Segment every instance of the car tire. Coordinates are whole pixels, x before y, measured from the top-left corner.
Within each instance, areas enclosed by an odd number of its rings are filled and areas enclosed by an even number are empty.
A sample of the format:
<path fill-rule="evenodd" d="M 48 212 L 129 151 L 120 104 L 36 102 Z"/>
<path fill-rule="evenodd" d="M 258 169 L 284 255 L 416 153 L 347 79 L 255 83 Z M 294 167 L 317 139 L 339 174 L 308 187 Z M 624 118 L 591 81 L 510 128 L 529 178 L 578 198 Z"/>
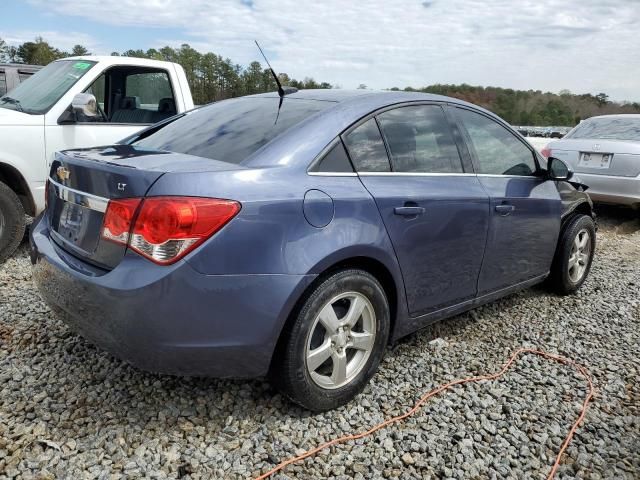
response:
<path fill-rule="evenodd" d="M 26 227 L 25 212 L 23 206 L 15 192 L 9 188 L 6 184 L 0 182 L 0 264 L 13 254 L 23 239 Z"/>
<path fill-rule="evenodd" d="M 561 233 L 552 265 L 548 283 L 552 290 L 561 295 L 567 295 L 575 293 L 581 286 L 589 274 L 595 250 L 596 240 L 596 231 L 594 221 L 590 216 L 579 214 L 570 218 Z"/>
<path fill-rule="evenodd" d="M 390 327 L 390 316 L 389 305 L 383 287 L 370 273 L 361 270 L 350 269 L 338 271 L 323 279 L 306 297 L 301 306 L 293 314 L 292 321 L 284 332 L 270 372 L 271 382 L 289 399 L 307 409 L 314 411 L 324 411 L 336 408 L 347 403 L 362 391 L 377 370 L 386 348 Z"/>

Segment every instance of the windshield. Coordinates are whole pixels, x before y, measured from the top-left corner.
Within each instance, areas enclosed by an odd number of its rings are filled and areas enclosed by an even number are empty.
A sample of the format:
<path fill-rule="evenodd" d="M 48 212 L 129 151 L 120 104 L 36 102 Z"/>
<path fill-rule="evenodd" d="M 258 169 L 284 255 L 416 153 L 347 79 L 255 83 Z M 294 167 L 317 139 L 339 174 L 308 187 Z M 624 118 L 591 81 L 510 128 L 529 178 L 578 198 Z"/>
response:
<path fill-rule="evenodd" d="M 47 112 L 73 85 L 93 67 L 96 62 L 88 61 L 67 60 L 53 62 L 19 85 L 6 95 L 0 98 L 0 108 L 4 108 L 16 110 L 31 114 L 42 114 Z"/>
<path fill-rule="evenodd" d="M 627 118 L 623 117 L 600 117 L 587 120 L 581 123 L 571 132 L 564 138 L 585 139 L 605 139 L 631 141 L 640 141 L 640 117 Z"/>
<path fill-rule="evenodd" d="M 237 164 L 246 159 L 260 148 L 291 127 L 318 112 L 336 104 L 332 102 L 285 98 L 278 114 L 279 98 L 267 97 L 246 97 L 219 102 L 193 111 L 167 125 L 163 128 L 132 144 L 147 149 L 168 151 L 198 156 Z"/>

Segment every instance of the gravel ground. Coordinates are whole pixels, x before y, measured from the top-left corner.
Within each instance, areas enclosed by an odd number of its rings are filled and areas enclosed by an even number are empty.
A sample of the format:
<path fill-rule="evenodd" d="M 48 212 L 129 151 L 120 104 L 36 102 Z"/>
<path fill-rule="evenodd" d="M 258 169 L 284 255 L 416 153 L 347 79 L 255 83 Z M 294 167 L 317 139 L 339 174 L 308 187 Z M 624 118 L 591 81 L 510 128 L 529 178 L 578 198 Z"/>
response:
<path fill-rule="evenodd" d="M 263 473 L 281 460 L 346 432 L 358 431 L 409 408 L 423 392 L 451 379 L 497 370 L 517 347 L 532 346 L 566 355 L 587 365 L 594 377 L 598 393 L 560 468 L 558 478 L 640 478 L 640 332 L 640 222 L 625 212 L 610 209 L 602 218 L 597 255 L 590 278 L 576 296 L 560 298 L 536 287 L 437 325 L 405 339 L 388 352 L 379 372 L 359 399 L 333 412 L 312 415 L 288 403 L 265 382 L 174 378 L 143 373 L 91 346 L 54 318 L 33 288 L 26 245 L 0 269 L 0 478 L 245 478 Z M 578 412 L 587 387 L 574 370 L 526 355 L 500 380 L 458 387 L 433 399 L 414 417 L 357 442 L 332 448 L 287 470 L 275 478 L 545 478 L 566 433 Z"/>

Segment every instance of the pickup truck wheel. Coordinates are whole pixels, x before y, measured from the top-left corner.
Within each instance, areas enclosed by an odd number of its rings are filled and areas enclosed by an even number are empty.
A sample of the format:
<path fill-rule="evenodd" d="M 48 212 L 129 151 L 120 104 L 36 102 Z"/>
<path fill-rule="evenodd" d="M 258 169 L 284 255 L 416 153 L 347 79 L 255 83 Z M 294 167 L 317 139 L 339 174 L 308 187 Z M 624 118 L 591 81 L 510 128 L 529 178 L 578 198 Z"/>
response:
<path fill-rule="evenodd" d="M 25 212 L 21 202 L 17 195 L 5 184 L 0 181 L 0 264 L 13 254 L 21 242 L 25 232 L 26 225 Z"/>

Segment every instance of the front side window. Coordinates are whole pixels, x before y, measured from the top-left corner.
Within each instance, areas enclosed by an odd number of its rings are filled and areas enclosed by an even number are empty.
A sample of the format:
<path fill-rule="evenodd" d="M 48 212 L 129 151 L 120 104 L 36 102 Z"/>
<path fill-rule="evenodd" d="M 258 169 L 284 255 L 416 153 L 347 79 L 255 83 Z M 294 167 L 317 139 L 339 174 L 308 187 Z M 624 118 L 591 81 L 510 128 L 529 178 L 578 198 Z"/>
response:
<path fill-rule="evenodd" d="M 106 92 L 105 88 L 106 80 L 106 74 L 103 73 L 94 81 L 92 85 L 85 90 L 85 93 L 89 93 L 95 96 L 97 102 L 104 111 L 106 100 Z"/>
<path fill-rule="evenodd" d="M 7 95 L 0 98 L 0 108 L 4 108 L 16 110 L 31 114 L 44 114 L 79 80 L 97 63 L 90 61 L 64 60 L 53 62 L 37 72 L 26 82 L 21 83 Z"/>
<path fill-rule="evenodd" d="M 385 146 L 375 119 L 370 119 L 344 136 L 344 140 L 352 161 L 357 171 L 362 172 L 390 172 L 390 165 Z"/>
<path fill-rule="evenodd" d="M 564 138 L 583 139 L 606 139 L 626 141 L 640 141 L 640 117 L 613 117 L 603 117 L 588 119 L 581 123 L 573 130 Z"/>
<path fill-rule="evenodd" d="M 466 130 L 471 141 L 471 147 L 475 152 L 478 163 L 477 167 L 480 174 L 529 176 L 534 174 L 536 170 L 536 165 L 532 151 L 519 140 L 511 132 L 495 121 L 483 115 L 465 109 L 455 108 L 456 113 L 460 121 Z"/>
<path fill-rule="evenodd" d="M 138 141 L 132 144 L 142 148 L 188 154 L 237 164 L 242 162 L 259 149 L 290 128 L 317 113 L 335 104 L 331 102 L 285 98 L 279 109 L 279 98 L 265 97 L 238 98 L 215 103 L 188 113 Z"/>
<path fill-rule="evenodd" d="M 378 116 L 378 120 L 389 149 L 394 171 L 401 172 L 446 173 L 459 173 L 463 171 L 460 157 L 443 110 L 438 105 L 420 105 L 399 108 L 382 113 Z"/>
<path fill-rule="evenodd" d="M 5 94 L 7 92 L 6 75 L 4 71 L 0 71 L 0 96 Z"/>

